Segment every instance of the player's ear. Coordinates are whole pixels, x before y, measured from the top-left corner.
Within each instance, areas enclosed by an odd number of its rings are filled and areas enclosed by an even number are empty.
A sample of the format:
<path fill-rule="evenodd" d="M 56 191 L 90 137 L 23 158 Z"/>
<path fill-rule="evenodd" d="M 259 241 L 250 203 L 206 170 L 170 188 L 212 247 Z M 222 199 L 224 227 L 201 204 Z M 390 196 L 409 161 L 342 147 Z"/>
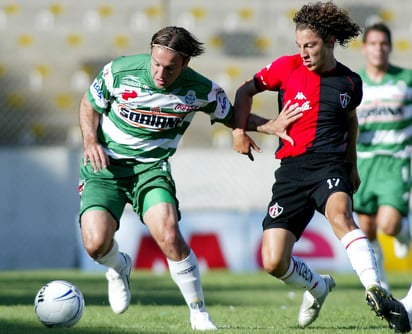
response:
<path fill-rule="evenodd" d="M 184 57 L 183 61 L 183 65 L 182 66 L 184 70 L 187 66 L 188 67 L 190 61 L 190 57 Z"/>
<path fill-rule="evenodd" d="M 336 42 L 336 36 L 333 35 L 329 37 L 328 38 L 325 42 L 325 43 L 329 48 L 333 48 Z"/>

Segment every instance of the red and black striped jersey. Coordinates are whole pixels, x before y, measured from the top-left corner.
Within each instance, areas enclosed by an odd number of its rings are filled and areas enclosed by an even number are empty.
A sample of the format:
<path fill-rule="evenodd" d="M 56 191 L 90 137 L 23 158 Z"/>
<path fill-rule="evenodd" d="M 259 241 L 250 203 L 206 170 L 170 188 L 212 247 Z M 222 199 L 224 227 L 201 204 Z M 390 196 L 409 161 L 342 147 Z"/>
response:
<path fill-rule="evenodd" d="M 261 91 L 268 90 L 278 92 L 279 111 L 281 111 L 284 104 L 290 100 L 292 104 L 298 103 L 304 115 L 288 127 L 288 135 L 294 139 L 294 147 L 287 141 L 281 141 L 276 153 L 276 158 L 280 159 L 288 157 L 298 156 L 307 153 L 336 153 L 341 154 L 346 152 L 348 135 L 348 113 L 353 110 L 360 104 L 362 97 L 362 81 L 359 75 L 353 72 L 349 68 L 338 62 L 336 68 L 330 71 L 319 73 L 308 70 L 304 65 L 300 55 L 293 55 L 278 58 L 255 74 L 254 78 L 257 89 Z"/>

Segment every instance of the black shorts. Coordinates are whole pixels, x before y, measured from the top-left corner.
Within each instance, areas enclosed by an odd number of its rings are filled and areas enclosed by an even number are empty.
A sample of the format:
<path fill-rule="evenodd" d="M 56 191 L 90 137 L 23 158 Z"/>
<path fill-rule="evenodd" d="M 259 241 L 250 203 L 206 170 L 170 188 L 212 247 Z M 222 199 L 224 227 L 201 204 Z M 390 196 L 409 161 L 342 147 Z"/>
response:
<path fill-rule="evenodd" d="M 345 192 L 352 198 L 353 191 L 349 176 L 351 164 L 345 160 L 343 156 L 336 156 L 325 154 L 308 154 L 302 156 L 283 159 L 280 166 L 275 172 L 275 182 L 272 188 L 272 198 L 268 206 L 267 212 L 262 224 L 264 230 L 272 228 L 283 228 L 292 232 L 298 240 L 313 216 L 315 210 L 325 215 L 325 208 L 327 200 L 332 193 L 337 192 Z"/>

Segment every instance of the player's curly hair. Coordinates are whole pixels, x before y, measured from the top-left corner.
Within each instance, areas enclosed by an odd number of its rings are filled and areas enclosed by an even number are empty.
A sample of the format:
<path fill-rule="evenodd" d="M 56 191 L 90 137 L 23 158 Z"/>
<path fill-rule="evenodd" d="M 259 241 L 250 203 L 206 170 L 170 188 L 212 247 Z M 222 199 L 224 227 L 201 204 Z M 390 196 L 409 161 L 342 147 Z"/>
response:
<path fill-rule="evenodd" d="M 184 28 L 175 26 L 168 26 L 161 29 L 152 36 L 151 47 L 156 46 L 162 46 L 166 48 L 171 49 L 179 53 L 185 57 L 193 57 L 201 55 L 204 51 L 204 47 L 202 43 L 192 34 Z"/>
<path fill-rule="evenodd" d="M 346 46 L 350 40 L 355 38 L 362 33 L 361 27 L 351 19 L 346 11 L 336 6 L 332 1 L 324 2 L 310 3 L 302 7 L 294 16 L 293 21 L 296 25 L 296 30 L 310 29 L 319 35 L 323 41 L 328 41 L 330 37 L 334 36 L 336 38 L 336 42 L 342 46 Z"/>

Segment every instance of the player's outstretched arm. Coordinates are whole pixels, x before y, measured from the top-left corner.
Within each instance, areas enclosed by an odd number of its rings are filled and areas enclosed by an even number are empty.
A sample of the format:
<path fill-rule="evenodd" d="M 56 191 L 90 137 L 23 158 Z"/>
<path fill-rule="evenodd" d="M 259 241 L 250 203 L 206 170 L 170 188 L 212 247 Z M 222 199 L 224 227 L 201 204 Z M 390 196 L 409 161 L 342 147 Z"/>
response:
<path fill-rule="evenodd" d="M 234 125 L 232 133 L 233 137 L 233 147 L 236 152 L 247 155 L 252 162 L 254 158 L 252 153 L 252 149 L 258 152 L 262 152 L 260 148 L 245 132 L 249 129 L 247 124 L 252 125 L 248 122 L 259 120 L 256 115 L 250 118 L 250 113 L 252 105 L 253 96 L 259 92 L 255 86 L 253 77 L 245 82 L 237 89 L 235 98 L 234 109 Z"/>

